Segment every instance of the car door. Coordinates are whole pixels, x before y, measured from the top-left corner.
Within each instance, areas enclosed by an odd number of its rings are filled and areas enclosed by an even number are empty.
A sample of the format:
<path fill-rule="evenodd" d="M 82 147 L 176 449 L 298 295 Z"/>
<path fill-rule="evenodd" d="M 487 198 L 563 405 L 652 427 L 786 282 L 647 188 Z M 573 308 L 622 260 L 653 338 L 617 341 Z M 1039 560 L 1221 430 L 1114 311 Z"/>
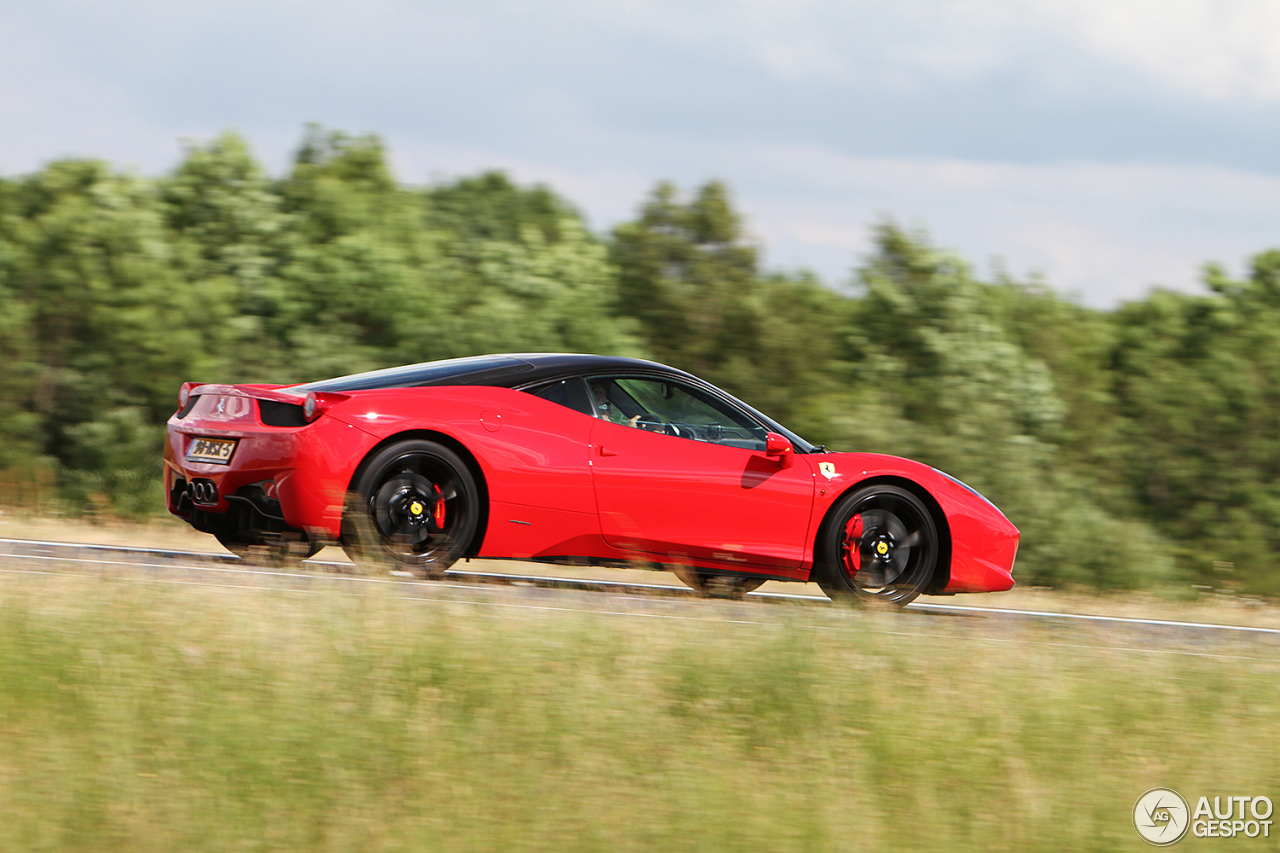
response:
<path fill-rule="evenodd" d="M 588 377 L 588 385 L 599 419 L 593 426 L 590 453 L 592 474 L 604 539 L 616 547 L 648 555 L 659 561 L 693 559 L 747 569 L 796 569 L 803 559 L 815 485 L 811 467 L 789 454 L 782 459 L 765 456 L 765 428 L 728 400 L 694 384 L 664 377 L 612 375 Z"/>

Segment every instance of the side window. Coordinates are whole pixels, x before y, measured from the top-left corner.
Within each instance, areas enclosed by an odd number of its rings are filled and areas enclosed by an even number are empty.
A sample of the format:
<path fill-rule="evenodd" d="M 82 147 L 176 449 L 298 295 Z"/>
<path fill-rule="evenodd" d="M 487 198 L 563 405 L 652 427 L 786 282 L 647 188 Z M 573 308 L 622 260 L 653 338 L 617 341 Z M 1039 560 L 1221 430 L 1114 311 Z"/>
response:
<path fill-rule="evenodd" d="M 588 415 L 594 414 L 592 404 L 581 379 L 573 378 L 556 382 L 528 390 L 528 392 L 548 401 L 562 405 Z"/>
<path fill-rule="evenodd" d="M 696 387 L 665 379 L 620 376 L 616 377 L 593 377 L 587 381 L 599 417 L 615 423 L 692 440 L 709 442 L 753 450 L 764 450 L 766 430 L 743 412 Z"/>

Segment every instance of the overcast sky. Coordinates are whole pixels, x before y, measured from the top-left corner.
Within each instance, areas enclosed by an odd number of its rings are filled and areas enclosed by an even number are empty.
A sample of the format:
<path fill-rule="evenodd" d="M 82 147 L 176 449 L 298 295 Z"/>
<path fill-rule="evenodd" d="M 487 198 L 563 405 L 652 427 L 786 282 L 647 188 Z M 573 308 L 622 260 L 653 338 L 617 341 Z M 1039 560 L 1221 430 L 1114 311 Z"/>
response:
<path fill-rule="evenodd" d="M 501 167 L 522 183 L 545 182 L 580 207 L 598 232 L 633 214 L 655 181 L 669 178 L 688 190 L 711 177 L 726 180 L 773 269 L 811 268 L 833 285 L 844 283 L 868 246 L 871 225 L 886 218 L 927 228 L 937 243 L 961 252 L 986 276 L 996 263 L 1017 277 L 1040 274 L 1053 286 L 1101 308 L 1141 296 L 1153 285 L 1193 290 L 1203 262 L 1217 260 L 1239 275 L 1251 254 L 1280 244 L 1280 6 L 1276 0 L 393 0 L 221 0 L 205 3 L 152 0 L 6 0 L 0 17 L 0 175 L 21 176 L 60 156 L 92 156 L 157 175 L 179 162 L 183 139 L 207 139 L 228 128 L 243 133 L 272 173 L 283 174 L 307 122 L 384 137 L 399 181 L 415 185 Z"/>

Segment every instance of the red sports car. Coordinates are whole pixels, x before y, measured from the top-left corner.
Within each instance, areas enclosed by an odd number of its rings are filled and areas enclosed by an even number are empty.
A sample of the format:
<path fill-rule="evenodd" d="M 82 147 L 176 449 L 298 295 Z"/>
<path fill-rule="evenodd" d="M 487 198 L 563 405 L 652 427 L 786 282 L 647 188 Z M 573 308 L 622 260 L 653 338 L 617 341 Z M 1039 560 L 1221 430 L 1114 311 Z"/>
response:
<path fill-rule="evenodd" d="M 179 409 L 169 421 L 164 464 L 169 510 L 241 555 L 260 548 L 307 557 L 327 543 L 340 543 L 357 563 L 386 565 L 437 578 L 461 557 L 503 558 L 574 564 L 667 567 L 696 590 L 741 595 L 769 579 L 817 582 L 830 596 L 907 603 L 919 595 L 1010 589 L 1019 532 L 994 505 L 963 483 L 922 463 L 876 454 L 827 452 L 693 374 L 644 360 L 576 354 L 500 354 L 423 363 L 292 386 L 183 384 Z"/>

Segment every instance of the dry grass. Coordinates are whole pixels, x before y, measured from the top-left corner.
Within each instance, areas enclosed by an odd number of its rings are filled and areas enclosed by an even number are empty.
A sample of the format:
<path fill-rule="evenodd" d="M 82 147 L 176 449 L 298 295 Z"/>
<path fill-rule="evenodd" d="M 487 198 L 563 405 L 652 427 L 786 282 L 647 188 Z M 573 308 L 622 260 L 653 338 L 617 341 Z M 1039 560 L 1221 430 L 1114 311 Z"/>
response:
<path fill-rule="evenodd" d="M 1062 628 L 1017 628 L 992 645 L 971 634 L 970 620 L 933 620 L 924 633 L 914 619 L 885 613 L 815 619 L 812 607 L 769 625 L 490 608 L 372 596 L 129 584 L 103 579 L 0 577 L 0 850 L 495 850 L 1034 850 L 1139 848 L 1128 813 L 1139 793 L 1156 785 L 1213 793 L 1280 792 L 1279 661 L 1262 653 L 1210 658 L 1064 646 Z"/>
<path fill-rule="evenodd" d="M 89 516 L 77 518 L 36 515 L 13 509 L 2 509 L 0 513 L 0 538 L 36 540 L 227 553 L 213 537 L 195 530 L 188 524 L 172 517 L 157 518 L 144 522 L 103 521 Z"/>

